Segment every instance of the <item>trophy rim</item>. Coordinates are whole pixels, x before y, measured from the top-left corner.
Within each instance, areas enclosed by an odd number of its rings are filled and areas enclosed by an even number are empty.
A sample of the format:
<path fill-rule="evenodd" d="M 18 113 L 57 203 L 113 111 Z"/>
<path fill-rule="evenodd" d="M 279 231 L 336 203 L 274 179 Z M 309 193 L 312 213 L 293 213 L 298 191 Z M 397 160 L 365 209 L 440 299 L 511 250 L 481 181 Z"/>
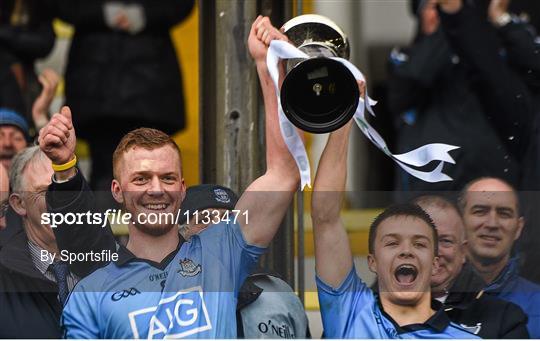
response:
<path fill-rule="evenodd" d="M 334 30 L 344 38 L 344 41 L 348 41 L 347 35 L 343 31 L 336 23 L 329 18 L 325 16 L 317 14 L 305 14 L 303 15 L 297 16 L 291 19 L 284 24 L 282 28 L 285 33 L 291 29 L 291 28 L 301 24 L 310 23 L 317 23 L 322 24 L 328 26 Z"/>
<path fill-rule="evenodd" d="M 304 14 L 293 18 L 286 22 L 282 27 L 284 34 L 288 36 L 292 44 L 299 48 L 306 46 L 314 45 L 314 41 L 307 39 L 298 39 L 297 34 L 299 28 L 303 26 L 314 25 L 321 25 L 327 27 L 332 33 L 333 39 L 336 39 L 340 43 L 325 41 L 320 43 L 321 46 L 325 46 L 331 50 L 336 57 L 340 57 L 348 60 L 350 56 L 350 44 L 347 36 L 341 28 L 333 21 L 327 17 L 317 14 Z"/>

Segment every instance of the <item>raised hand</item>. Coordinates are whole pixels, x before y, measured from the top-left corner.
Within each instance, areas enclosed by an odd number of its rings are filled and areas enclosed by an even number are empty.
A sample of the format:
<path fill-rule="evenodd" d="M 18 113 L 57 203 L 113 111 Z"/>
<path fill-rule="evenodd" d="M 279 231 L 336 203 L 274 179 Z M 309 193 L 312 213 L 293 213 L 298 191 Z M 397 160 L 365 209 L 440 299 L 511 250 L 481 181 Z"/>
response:
<path fill-rule="evenodd" d="M 436 32 L 439 27 L 440 23 L 439 15 L 438 15 L 436 6 L 438 1 L 434 0 L 428 0 L 425 4 L 420 10 L 419 17 L 421 21 L 421 27 L 423 35 L 430 35 Z"/>
<path fill-rule="evenodd" d="M 507 13 L 509 4 L 510 4 L 510 0 L 491 0 L 491 1 L 488 8 L 488 16 L 490 21 L 495 23 L 503 14 Z"/>
<path fill-rule="evenodd" d="M 41 129 L 43 127 L 47 124 L 48 120 L 48 111 L 55 94 L 60 78 L 58 74 L 52 69 L 47 68 L 39 75 L 38 79 L 42 86 L 43 87 L 41 92 L 34 102 L 32 108 L 32 118 L 37 130 Z"/>
<path fill-rule="evenodd" d="M 250 54 L 256 63 L 265 63 L 268 47 L 271 41 L 276 39 L 281 40 L 288 41 L 287 37 L 279 30 L 273 26 L 268 17 L 264 17 L 259 15 L 252 25 L 248 39 L 248 46 Z"/>
<path fill-rule="evenodd" d="M 119 29 L 124 31 L 128 31 L 130 30 L 131 24 L 130 20 L 126 13 L 122 11 L 116 16 L 115 21 L 115 27 Z"/>
<path fill-rule="evenodd" d="M 451 14 L 455 13 L 461 10 L 461 9 L 463 5 L 463 0 L 437 0 L 441 9 L 445 12 Z"/>
<path fill-rule="evenodd" d="M 72 122 L 72 116 L 71 111 L 68 106 L 64 106 L 59 113 L 54 114 L 48 124 L 40 130 L 39 137 L 39 144 L 41 149 L 49 158 L 53 163 L 59 165 L 64 164 L 70 161 L 74 158 L 76 141 L 75 131 Z"/>

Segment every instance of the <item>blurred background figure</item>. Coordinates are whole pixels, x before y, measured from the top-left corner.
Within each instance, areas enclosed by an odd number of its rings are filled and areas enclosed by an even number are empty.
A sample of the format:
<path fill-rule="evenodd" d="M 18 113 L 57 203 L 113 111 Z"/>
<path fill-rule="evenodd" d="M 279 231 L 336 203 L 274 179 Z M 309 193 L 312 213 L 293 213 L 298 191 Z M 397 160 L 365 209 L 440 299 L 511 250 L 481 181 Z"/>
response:
<path fill-rule="evenodd" d="M 53 70 L 49 68 L 45 68 L 38 77 L 38 79 L 42 87 L 41 92 L 39 95 L 34 101 L 32 105 L 32 120 L 37 134 L 42 127 L 44 127 L 49 120 L 49 109 L 53 100 L 60 81 L 60 76 Z"/>
<path fill-rule="evenodd" d="M 536 281 L 540 281 L 540 271 L 536 265 L 539 254 L 537 246 L 540 241 L 540 232 L 537 227 L 540 222 L 540 217 L 535 203 L 540 199 L 540 107 L 540 44 L 535 26 L 540 15 L 539 3 L 534 1 L 489 0 L 456 0 L 440 6 L 442 10 L 442 25 L 452 46 L 459 52 L 460 57 L 470 65 L 478 83 L 482 85 L 479 92 L 490 122 L 512 157 L 519 161 L 520 167 L 519 181 L 513 185 L 520 190 L 520 196 L 524 205 L 520 211 L 526 218 L 527 226 L 516 251 L 522 254 L 523 272 L 527 278 Z"/>
<path fill-rule="evenodd" d="M 29 140 L 29 126 L 27 122 L 23 117 L 13 110 L 0 108 L 0 162 L 9 172 L 11 165 L 11 161 L 16 153 L 27 147 Z"/>
<path fill-rule="evenodd" d="M 520 170 L 519 159 L 509 150 L 522 141 L 511 135 L 504 135 L 511 139 L 512 146 L 505 142 L 498 130 L 494 128 L 492 120 L 503 117 L 511 109 L 516 111 L 514 115 L 524 116 L 530 114 L 530 107 L 526 106 L 509 108 L 510 104 L 503 108 L 497 107 L 498 113 L 493 112 L 493 106 L 486 105 L 484 94 L 491 84 L 481 77 L 481 73 L 456 39 L 451 39 L 454 27 L 442 24 L 436 0 L 427 1 L 412 1 L 412 9 L 418 18 L 418 30 L 412 44 L 404 49 L 394 49 L 391 55 L 388 99 L 390 108 L 398 123 L 397 152 L 409 151 L 426 143 L 442 142 L 460 146 L 461 149 L 451 152 L 456 161 L 455 165 L 445 164 L 444 171 L 452 177 L 453 181 L 433 184 L 427 183 L 412 177 L 403 171 L 398 172 L 396 188 L 400 190 L 457 190 L 469 181 L 477 177 L 491 175 L 497 176 L 517 185 L 520 179 Z M 529 98 L 518 78 L 510 70 L 492 69 L 491 72 L 499 72 L 506 77 L 505 89 L 521 94 L 520 101 L 526 103 Z M 510 125 L 509 129 L 524 129 L 528 127 Z M 482 42 L 477 40 L 478 49 L 483 48 Z M 490 55 L 490 59 L 497 59 L 499 55 Z M 491 91 L 492 99 L 498 93 Z M 498 65 L 505 63 L 489 63 Z M 466 32 L 471 35 L 475 32 Z M 462 34 L 457 38 L 463 38 Z"/>
<path fill-rule="evenodd" d="M 537 265 L 540 254 L 538 246 L 540 242 L 540 230 L 538 226 L 540 222 L 540 213 L 537 208 L 537 203 L 540 199 L 540 77 L 540 39 L 538 35 L 540 28 L 540 1 L 529 1 L 491 0 L 488 7 L 488 18 L 496 29 L 503 46 L 509 64 L 518 74 L 526 84 L 533 99 L 534 118 L 527 123 L 533 127 L 530 143 L 523 160 L 523 173 L 520 185 L 520 199 L 523 204 L 522 212 L 525 217 L 526 225 L 522 235 L 519 252 L 523 261 L 521 272 L 525 277 L 540 284 L 540 269 Z"/>
<path fill-rule="evenodd" d="M 25 148 L 31 140 L 31 132 L 37 133 L 48 121 L 49 117 L 49 109 L 59 82 L 59 75 L 51 69 L 45 69 L 39 76 L 39 81 L 42 85 L 41 93 L 33 102 L 31 110 L 31 119 L 28 121 L 15 110 L 0 107 L 0 163 L 9 171 L 11 163 L 11 159 L 15 156 L 15 154 Z M 27 123 L 32 122 L 33 128 Z"/>
<path fill-rule="evenodd" d="M 499 2 L 502 2 L 502 5 L 507 7 L 509 12 L 517 15 L 521 18 L 527 20 L 530 25 L 534 28 L 537 33 L 540 32 L 540 2 L 536 1 L 526 0 L 516 0 L 512 1 L 508 0 L 499 0 Z"/>
<path fill-rule="evenodd" d="M 530 22 L 512 20 L 498 30 L 507 48 L 509 61 L 513 63 L 527 83 L 534 99 L 536 125 L 534 137 L 529 153 L 526 157 L 525 175 L 521 189 L 525 191 L 521 193 L 525 216 L 528 228 L 524 230 L 522 240 L 524 263 L 522 267 L 522 272 L 525 277 L 540 284 L 540 269 L 537 264 L 540 257 L 540 228 L 540 213 L 536 204 L 540 199 L 540 128 L 539 124 L 540 116 L 540 40 L 538 36 L 540 29 L 540 1 L 513 1 L 510 5 L 509 12 L 519 13 L 522 18 L 526 14 Z M 502 13 L 507 13 L 506 8 L 503 8 Z"/>
<path fill-rule="evenodd" d="M 36 59 L 46 57 L 53 48 L 55 37 L 52 26 L 52 19 L 47 0 L 1 0 L 0 6 L 0 107 L 12 110 L 18 113 L 30 122 L 29 131 L 31 136 L 35 135 L 31 113 L 33 102 L 40 93 L 41 88 L 34 69 Z"/>
<path fill-rule="evenodd" d="M 130 130 L 141 127 L 157 128 L 171 135 L 184 127 L 184 103 L 181 74 L 169 30 L 189 15 L 195 0 L 123 1 L 56 0 L 54 11 L 56 16 L 74 26 L 75 31 L 69 52 L 67 68 L 65 74 L 65 87 L 66 103 L 75 114 L 73 118 L 78 136 L 88 141 L 92 163 L 90 181 L 93 189 L 103 191 L 110 201 L 110 186 L 112 178 L 112 154 L 121 137 Z"/>

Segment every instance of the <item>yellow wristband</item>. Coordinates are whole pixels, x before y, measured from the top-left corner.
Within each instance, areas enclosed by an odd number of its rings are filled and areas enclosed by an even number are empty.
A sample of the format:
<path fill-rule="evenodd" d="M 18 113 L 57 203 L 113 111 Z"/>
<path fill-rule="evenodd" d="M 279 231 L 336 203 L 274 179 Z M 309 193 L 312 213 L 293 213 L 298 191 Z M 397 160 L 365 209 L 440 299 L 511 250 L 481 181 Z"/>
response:
<path fill-rule="evenodd" d="M 52 163 L 52 167 L 55 172 L 58 172 L 67 170 L 74 167 L 75 166 L 77 162 L 77 158 L 75 154 L 74 157 L 71 161 L 70 161 L 64 164 L 59 165 Z"/>

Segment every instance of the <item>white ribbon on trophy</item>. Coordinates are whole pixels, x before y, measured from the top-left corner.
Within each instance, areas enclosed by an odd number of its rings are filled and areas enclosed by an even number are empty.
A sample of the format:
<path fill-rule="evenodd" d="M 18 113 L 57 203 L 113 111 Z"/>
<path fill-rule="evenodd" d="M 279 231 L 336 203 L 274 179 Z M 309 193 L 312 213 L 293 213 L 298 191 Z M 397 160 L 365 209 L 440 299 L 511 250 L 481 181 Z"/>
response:
<path fill-rule="evenodd" d="M 440 143 L 434 143 L 425 145 L 404 154 L 392 154 L 389 150 L 385 141 L 380 135 L 367 121 L 365 115 L 366 109 L 371 115 L 376 116 L 371 106 L 378 103 L 368 96 L 366 83 L 365 102 L 361 97 L 353 119 L 366 137 L 383 152 L 394 160 L 400 167 L 413 176 L 430 183 L 453 180 L 441 171 L 445 162 L 455 164 L 454 159 L 449 155 L 450 151 L 461 147 Z M 280 59 L 309 59 L 309 56 L 288 42 L 277 40 L 272 40 L 267 55 L 267 64 L 269 72 L 276 88 L 280 127 L 284 140 L 298 167 L 301 178 L 301 189 L 311 184 L 311 177 L 309 161 L 303 142 L 295 128 L 285 115 L 280 100 L 278 63 Z M 344 58 L 331 58 L 340 62 L 350 70 L 356 80 L 365 81 L 365 76 L 351 63 Z M 441 161 L 434 170 L 428 172 L 415 169 L 411 167 L 422 167 L 433 161 Z"/>

